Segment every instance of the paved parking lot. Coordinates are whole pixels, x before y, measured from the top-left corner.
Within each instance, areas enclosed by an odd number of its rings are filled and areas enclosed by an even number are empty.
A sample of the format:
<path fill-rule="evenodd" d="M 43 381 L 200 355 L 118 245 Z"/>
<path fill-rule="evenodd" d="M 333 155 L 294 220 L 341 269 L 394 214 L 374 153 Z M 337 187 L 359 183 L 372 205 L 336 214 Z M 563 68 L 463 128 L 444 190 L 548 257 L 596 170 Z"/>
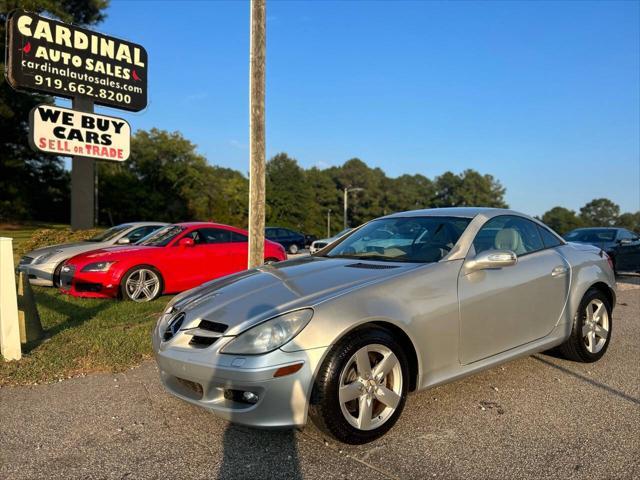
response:
<path fill-rule="evenodd" d="M 324 438 L 312 425 L 298 431 L 263 431 L 233 426 L 162 392 L 153 362 L 148 362 L 123 374 L 87 376 L 50 385 L 0 388 L 0 479 L 66 478 L 118 479 L 187 478 L 210 479 L 244 478 L 452 478 L 476 479 L 545 478 L 640 478 L 640 277 L 632 277 L 621 282 L 611 347 L 601 362 L 589 365 L 574 363 L 542 354 L 516 361 L 464 380 L 412 395 L 398 424 L 384 438 L 363 447 L 345 446 Z"/>

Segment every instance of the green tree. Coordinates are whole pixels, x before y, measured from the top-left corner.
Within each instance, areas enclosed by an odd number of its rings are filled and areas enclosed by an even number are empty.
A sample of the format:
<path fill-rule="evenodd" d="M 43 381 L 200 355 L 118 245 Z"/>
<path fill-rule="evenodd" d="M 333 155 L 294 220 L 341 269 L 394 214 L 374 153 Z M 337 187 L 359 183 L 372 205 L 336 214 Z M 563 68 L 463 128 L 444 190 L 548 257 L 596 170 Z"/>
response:
<path fill-rule="evenodd" d="M 580 218 L 586 226 L 611 226 L 615 225 L 620 213 L 620 209 L 618 205 L 606 198 L 599 198 L 591 201 L 585 205 L 580 210 Z"/>
<path fill-rule="evenodd" d="M 544 213 L 541 220 L 547 225 L 561 235 L 562 235 L 576 228 L 583 226 L 583 224 L 580 218 L 575 211 L 563 207 L 557 206 Z"/>
<path fill-rule="evenodd" d="M 621 227 L 626 228 L 637 233 L 640 233 L 640 211 L 633 213 L 624 213 L 619 216 L 617 221 L 617 225 Z"/>
<path fill-rule="evenodd" d="M 476 206 L 483 207 L 506 208 L 507 206 L 504 197 L 506 190 L 492 175 L 487 174 L 483 175 L 472 169 L 468 169 L 457 175 L 450 172 L 446 172 L 435 179 L 434 186 L 435 190 L 434 207 Z"/>
<path fill-rule="evenodd" d="M 308 216 L 308 212 L 314 202 L 313 191 L 309 188 L 304 170 L 298 165 L 297 160 L 290 157 L 285 153 L 279 153 L 268 161 L 266 167 L 266 202 L 267 206 L 266 217 L 266 224 L 271 225 L 283 226 L 306 231 L 311 227 Z"/>
<path fill-rule="evenodd" d="M 69 174 L 65 170 L 61 159 L 53 156 L 36 153 L 29 147 L 27 138 L 29 112 L 36 104 L 52 102 L 52 98 L 48 96 L 17 92 L 6 83 L 4 74 L 5 68 L 3 55 L 0 71 L 0 219 L 36 218 L 42 220 L 65 221 L 69 216 Z M 0 50 L 4 53 L 5 47 L 7 13 L 16 8 L 19 8 L 56 17 L 64 21 L 82 25 L 93 25 L 104 19 L 104 11 L 108 4 L 108 0 L 88 0 L 84 1 L 72 0 L 3 0 L 0 4 Z"/>

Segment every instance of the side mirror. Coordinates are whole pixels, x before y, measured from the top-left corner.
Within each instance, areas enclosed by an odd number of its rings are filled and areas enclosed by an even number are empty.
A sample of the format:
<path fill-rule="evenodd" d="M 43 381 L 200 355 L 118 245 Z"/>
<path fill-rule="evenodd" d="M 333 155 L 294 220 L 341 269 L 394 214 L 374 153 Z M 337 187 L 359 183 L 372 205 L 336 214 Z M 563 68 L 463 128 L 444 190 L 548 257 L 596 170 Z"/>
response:
<path fill-rule="evenodd" d="M 188 237 L 187 237 L 179 240 L 178 245 L 181 247 L 193 247 L 195 244 L 194 240 L 192 238 Z"/>
<path fill-rule="evenodd" d="M 122 237 L 124 238 L 120 238 L 117 242 L 117 244 L 122 245 L 128 244 L 130 243 L 130 239 L 126 237 Z"/>
<path fill-rule="evenodd" d="M 626 238 L 625 239 L 621 239 L 617 242 L 621 245 L 628 245 L 632 243 L 633 241 L 633 240 Z"/>
<path fill-rule="evenodd" d="M 465 263 L 465 269 L 467 273 L 469 273 L 480 270 L 501 268 L 515 265 L 517 262 L 517 255 L 513 252 L 509 250 L 489 250 L 480 253 L 473 258 Z"/>

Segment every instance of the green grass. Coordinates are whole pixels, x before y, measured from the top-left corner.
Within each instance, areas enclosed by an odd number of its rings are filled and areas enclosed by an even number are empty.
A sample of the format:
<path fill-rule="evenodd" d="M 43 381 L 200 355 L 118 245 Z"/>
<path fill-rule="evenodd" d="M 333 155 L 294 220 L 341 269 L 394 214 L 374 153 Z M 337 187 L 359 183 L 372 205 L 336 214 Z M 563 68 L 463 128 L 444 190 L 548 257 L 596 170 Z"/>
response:
<path fill-rule="evenodd" d="M 60 293 L 56 288 L 34 287 L 34 296 L 46 336 L 44 340 L 23 346 L 23 357 L 20 361 L 6 362 L 0 360 L 0 385 L 25 384 L 55 381 L 60 378 L 101 371 L 111 372 L 124 370 L 151 356 L 151 333 L 157 319 L 170 297 L 162 297 L 150 303 L 139 303 L 124 301 L 74 298 Z"/>

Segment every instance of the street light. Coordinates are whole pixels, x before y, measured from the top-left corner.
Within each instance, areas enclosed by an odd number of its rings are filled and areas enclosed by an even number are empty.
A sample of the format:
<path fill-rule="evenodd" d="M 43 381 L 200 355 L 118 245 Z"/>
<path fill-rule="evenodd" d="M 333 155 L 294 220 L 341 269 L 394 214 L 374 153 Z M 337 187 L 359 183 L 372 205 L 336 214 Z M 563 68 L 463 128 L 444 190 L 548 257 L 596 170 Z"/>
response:
<path fill-rule="evenodd" d="M 331 233 L 330 235 L 331 229 L 331 216 L 332 210 L 330 209 L 328 209 L 327 216 L 327 237 L 325 238 L 331 238 Z"/>
<path fill-rule="evenodd" d="M 344 229 L 348 228 L 347 221 L 348 199 L 348 193 L 352 192 L 363 191 L 364 189 L 365 188 L 347 186 L 343 189 L 344 195 L 343 207 L 344 211 Z"/>

